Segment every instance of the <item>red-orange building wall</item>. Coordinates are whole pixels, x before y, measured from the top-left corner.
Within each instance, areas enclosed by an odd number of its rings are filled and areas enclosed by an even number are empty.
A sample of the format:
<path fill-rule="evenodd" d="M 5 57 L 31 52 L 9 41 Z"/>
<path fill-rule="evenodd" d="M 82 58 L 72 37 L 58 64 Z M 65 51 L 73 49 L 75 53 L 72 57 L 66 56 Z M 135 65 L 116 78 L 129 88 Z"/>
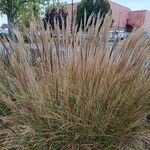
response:
<path fill-rule="evenodd" d="M 111 8 L 112 12 L 112 16 L 114 20 L 113 28 L 114 27 L 115 28 L 124 29 L 126 27 L 126 23 L 128 18 L 128 13 L 129 15 L 130 9 L 128 8 L 123 6 L 111 1 L 109 1 Z"/>
<path fill-rule="evenodd" d="M 144 26 L 145 21 L 146 11 L 144 10 L 140 10 L 142 11 L 133 11 L 129 12 L 128 21 L 127 23 L 133 26 L 138 28 L 142 26 L 143 24 Z"/>

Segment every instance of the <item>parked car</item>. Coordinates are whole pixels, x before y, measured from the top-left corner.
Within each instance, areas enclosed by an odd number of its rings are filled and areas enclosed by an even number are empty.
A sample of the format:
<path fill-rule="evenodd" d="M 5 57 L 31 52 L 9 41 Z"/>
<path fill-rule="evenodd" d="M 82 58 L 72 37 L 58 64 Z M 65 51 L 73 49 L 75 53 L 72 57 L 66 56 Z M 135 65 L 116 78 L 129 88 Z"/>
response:
<path fill-rule="evenodd" d="M 6 28 L 0 28 L 0 37 L 8 36 L 8 29 Z"/>
<path fill-rule="evenodd" d="M 148 38 L 150 38 L 150 32 L 146 31 L 148 32 L 144 32 L 144 36 Z"/>
<path fill-rule="evenodd" d="M 128 37 L 129 33 L 124 31 L 114 30 L 116 31 L 109 31 L 109 42 L 113 42 L 117 39 L 121 39 L 122 40 L 127 37 Z"/>

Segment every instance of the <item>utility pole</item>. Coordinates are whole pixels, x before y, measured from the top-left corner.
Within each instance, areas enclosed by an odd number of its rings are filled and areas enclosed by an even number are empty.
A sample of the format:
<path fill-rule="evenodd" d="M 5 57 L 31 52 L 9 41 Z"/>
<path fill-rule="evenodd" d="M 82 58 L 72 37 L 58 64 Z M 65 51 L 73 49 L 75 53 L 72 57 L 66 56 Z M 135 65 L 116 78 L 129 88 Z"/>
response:
<path fill-rule="evenodd" d="M 74 12 L 74 7 L 73 9 L 74 5 L 73 0 L 72 1 L 72 6 L 71 4 L 72 8 L 72 12 L 71 16 L 72 14 L 71 19 L 72 17 L 71 22 L 71 33 L 73 33 L 73 22 L 74 16 L 73 18 Z"/>

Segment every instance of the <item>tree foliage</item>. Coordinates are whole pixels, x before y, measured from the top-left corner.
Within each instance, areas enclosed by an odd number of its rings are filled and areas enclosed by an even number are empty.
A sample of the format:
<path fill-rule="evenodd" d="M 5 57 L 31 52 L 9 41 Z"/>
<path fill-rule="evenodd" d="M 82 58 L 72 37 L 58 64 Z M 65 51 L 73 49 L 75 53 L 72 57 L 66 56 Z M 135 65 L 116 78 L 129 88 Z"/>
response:
<path fill-rule="evenodd" d="M 78 28 L 81 24 L 82 28 L 84 28 L 84 20 L 85 10 L 86 12 L 86 24 L 88 19 L 93 13 L 93 18 L 96 18 L 94 19 L 97 20 L 98 15 L 100 12 L 100 17 L 104 17 L 105 15 L 106 14 L 107 14 L 110 9 L 110 6 L 108 1 L 106 0 L 82 0 L 81 3 L 78 4 L 77 9 L 77 16 L 76 23 L 78 24 Z M 95 20 L 95 22 L 96 24 L 96 22 Z M 81 23 L 82 21 L 82 25 Z"/>
<path fill-rule="evenodd" d="M 20 19 L 22 14 L 25 13 L 29 12 L 29 11 L 33 13 L 35 16 L 39 14 L 40 9 L 40 5 L 46 3 L 46 1 L 51 1 L 49 0 L 0 0 L 0 10 L 2 13 L 7 15 L 8 19 L 8 23 L 12 23 L 13 24 L 19 20 Z"/>

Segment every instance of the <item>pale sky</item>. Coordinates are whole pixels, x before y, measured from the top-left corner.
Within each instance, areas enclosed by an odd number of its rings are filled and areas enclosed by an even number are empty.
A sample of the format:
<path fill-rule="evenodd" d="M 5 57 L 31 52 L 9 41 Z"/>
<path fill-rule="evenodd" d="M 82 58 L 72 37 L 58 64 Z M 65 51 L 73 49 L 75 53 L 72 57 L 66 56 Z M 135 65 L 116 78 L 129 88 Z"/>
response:
<path fill-rule="evenodd" d="M 150 10 L 150 0 L 111 0 L 113 1 L 120 4 L 130 8 L 132 10 L 139 10 L 143 9 L 146 10 L 144 9 Z M 3 23 L 7 23 L 7 19 L 6 16 L 3 16 L 3 18 L 0 14 L 0 27 Z M 62 2 L 66 1 L 64 2 L 71 3 L 72 0 L 61 0 Z M 82 0 L 74 0 L 74 2 L 79 2 Z"/>
<path fill-rule="evenodd" d="M 150 10 L 150 0 L 111 0 L 113 1 L 120 4 L 128 7 L 132 10 L 138 10 L 145 9 L 143 10 L 147 9 L 145 10 Z"/>

